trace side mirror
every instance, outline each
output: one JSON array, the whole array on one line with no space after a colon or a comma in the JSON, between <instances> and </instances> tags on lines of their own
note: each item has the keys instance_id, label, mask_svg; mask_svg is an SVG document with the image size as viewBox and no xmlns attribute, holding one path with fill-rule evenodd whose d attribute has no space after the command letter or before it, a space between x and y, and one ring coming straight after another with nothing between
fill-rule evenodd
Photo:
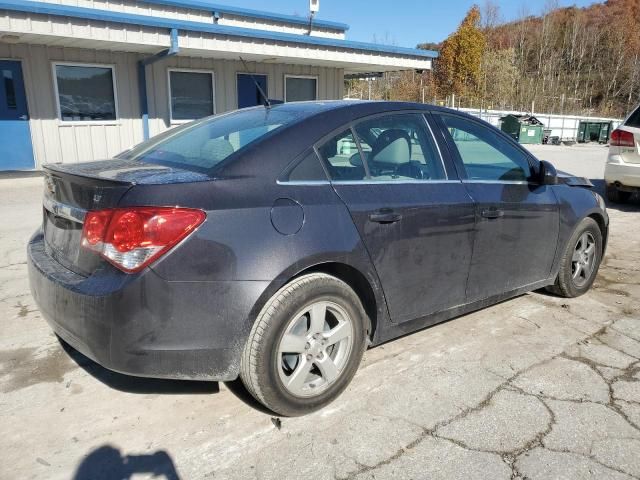
<instances>
[{"instance_id":1,"label":"side mirror","mask_svg":"<svg viewBox=\"0 0 640 480\"><path fill-rule=\"evenodd\" d=\"M538 180L541 185L554 185L558 184L558 179L557 172L554 166L548 161L542 160L541 162L540 160L539 178Z\"/></svg>"}]
</instances>

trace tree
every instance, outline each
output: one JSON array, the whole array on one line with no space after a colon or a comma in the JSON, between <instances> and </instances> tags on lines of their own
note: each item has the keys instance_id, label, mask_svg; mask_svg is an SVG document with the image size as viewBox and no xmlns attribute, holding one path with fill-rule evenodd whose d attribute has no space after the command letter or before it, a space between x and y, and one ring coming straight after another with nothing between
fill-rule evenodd
<instances>
[{"instance_id":1,"label":"tree","mask_svg":"<svg viewBox=\"0 0 640 480\"><path fill-rule=\"evenodd\" d=\"M434 72L438 89L441 95L448 95L453 94L459 95L469 94L475 97L481 76L481 65L486 42L486 38L480 24L481 16L479 7L474 5L469 11L456 31L444 41L440 50L440 55L435 63Z\"/></svg>"}]
</instances>

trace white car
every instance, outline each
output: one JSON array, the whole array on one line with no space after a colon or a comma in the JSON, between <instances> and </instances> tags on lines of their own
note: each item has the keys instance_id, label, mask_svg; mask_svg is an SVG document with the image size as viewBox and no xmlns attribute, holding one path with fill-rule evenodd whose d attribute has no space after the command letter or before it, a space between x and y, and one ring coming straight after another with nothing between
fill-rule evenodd
<instances>
[{"instance_id":1,"label":"white car","mask_svg":"<svg viewBox=\"0 0 640 480\"><path fill-rule=\"evenodd\" d=\"M607 162L605 168L605 180L607 187L607 197L611 202L622 203L628 200L632 193L640 190L640 104L619 127L611 133L609 145L610 147Z\"/></svg>"}]
</instances>

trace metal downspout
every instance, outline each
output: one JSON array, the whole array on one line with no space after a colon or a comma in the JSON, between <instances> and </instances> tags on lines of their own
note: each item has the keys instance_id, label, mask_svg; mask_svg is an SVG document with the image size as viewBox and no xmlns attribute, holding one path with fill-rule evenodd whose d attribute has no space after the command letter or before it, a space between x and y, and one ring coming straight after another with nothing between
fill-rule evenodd
<instances>
[{"instance_id":1,"label":"metal downspout","mask_svg":"<svg viewBox=\"0 0 640 480\"><path fill-rule=\"evenodd\" d=\"M163 59L176 55L179 51L178 30L174 28L170 32L170 48L162 51L150 57L138 61L138 77L141 115L143 126L143 139L146 140L150 138L149 129L148 100L147 96L146 73L146 66L150 65Z\"/></svg>"}]
</instances>

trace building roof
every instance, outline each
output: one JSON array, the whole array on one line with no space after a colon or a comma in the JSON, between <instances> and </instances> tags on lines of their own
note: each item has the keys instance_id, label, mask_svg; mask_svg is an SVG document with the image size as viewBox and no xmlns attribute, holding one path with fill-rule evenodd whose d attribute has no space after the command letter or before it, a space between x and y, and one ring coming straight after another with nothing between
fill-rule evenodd
<instances>
[{"instance_id":1,"label":"building roof","mask_svg":"<svg viewBox=\"0 0 640 480\"><path fill-rule=\"evenodd\" d=\"M388 54L427 59L437 58L438 53L433 51L362 42L262 30L220 25L209 23L179 20L89 8L71 6L27 0L0 0L0 10L5 10L66 17L160 28L175 29L183 31L199 32L273 41L334 48L355 50L367 52ZM178 0L153 0L157 3L173 2L177 4ZM187 0L191 2L200 0Z\"/></svg>"},{"instance_id":2,"label":"building roof","mask_svg":"<svg viewBox=\"0 0 640 480\"><path fill-rule=\"evenodd\" d=\"M145 2L179 7L205 10L215 12L226 13L234 15L250 17L272 21L308 25L309 21L307 18L291 15L278 14L271 12L229 6L217 4L213 4L205 0L144 0ZM313 19L313 25L320 27L342 31L346 31L351 27L344 23L323 20Z\"/></svg>"}]
</instances>

